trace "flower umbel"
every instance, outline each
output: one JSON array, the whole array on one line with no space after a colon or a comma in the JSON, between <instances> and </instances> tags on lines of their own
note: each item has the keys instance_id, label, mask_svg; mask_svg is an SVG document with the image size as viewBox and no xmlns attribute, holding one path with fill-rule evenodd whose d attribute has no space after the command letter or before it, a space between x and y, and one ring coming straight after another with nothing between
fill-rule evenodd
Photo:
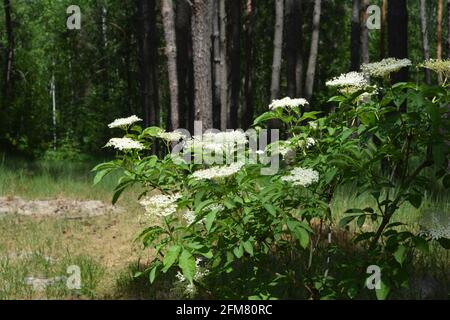
<instances>
[{"instance_id":1,"label":"flower umbel","mask_svg":"<svg viewBox=\"0 0 450 320\"><path fill-rule=\"evenodd\" d=\"M218 179L226 177L233 175L239 171L241 171L240 170L244 164L240 162L239 162L226 166L220 166L212 167L207 169L199 170L193 173L192 176L195 180L209 180Z\"/></svg>"},{"instance_id":2,"label":"flower umbel","mask_svg":"<svg viewBox=\"0 0 450 320\"><path fill-rule=\"evenodd\" d=\"M137 122L142 121L142 119L141 119L135 115L125 118L120 118L115 120L107 126L110 128L116 128L121 127L121 128L129 126Z\"/></svg>"},{"instance_id":3,"label":"flower umbel","mask_svg":"<svg viewBox=\"0 0 450 320\"><path fill-rule=\"evenodd\" d=\"M306 99L302 98L297 98L293 99L289 97L285 97L285 98L277 100L273 100L271 104L269 105L269 109L274 110L278 108L295 108L300 106L304 106L310 103Z\"/></svg>"},{"instance_id":4,"label":"flower umbel","mask_svg":"<svg viewBox=\"0 0 450 320\"><path fill-rule=\"evenodd\" d=\"M358 90L363 89L369 85L369 83L363 73L355 72L350 72L345 74L342 74L338 77L336 77L331 80L326 82L327 87L333 87L341 89L347 91L352 88L354 92Z\"/></svg>"},{"instance_id":5,"label":"flower umbel","mask_svg":"<svg viewBox=\"0 0 450 320\"><path fill-rule=\"evenodd\" d=\"M107 144L106 143L105 147L112 147L118 150L131 150L135 149L137 150L141 150L145 148L141 143L130 138L111 138Z\"/></svg>"},{"instance_id":6,"label":"flower umbel","mask_svg":"<svg viewBox=\"0 0 450 320\"><path fill-rule=\"evenodd\" d=\"M170 195L158 194L160 195L155 195L151 197L147 197L141 200L140 203L145 209L148 215L154 214L161 217L165 217L169 216L173 214L177 211L177 200L182 197L180 194L176 194Z\"/></svg>"},{"instance_id":7,"label":"flower umbel","mask_svg":"<svg viewBox=\"0 0 450 320\"><path fill-rule=\"evenodd\" d=\"M292 183L292 185L297 186L303 186L305 187L310 185L319 181L319 173L316 171L312 169L306 169L299 167L297 167L290 171L289 175L285 176L284 176L280 179L283 181Z\"/></svg>"},{"instance_id":8,"label":"flower umbel","mask_svg":"<svg viewBox=\"0 0 450 320\"><path fill-rule=\"evenodd\" d=\"M380 78L386 78L392 73L399 71L401 69L412 65L412 62L408 59L387 58L378 62L366 64L362 64L361 68L363 72L373 77Z\"/></svg>"}]
</instances>

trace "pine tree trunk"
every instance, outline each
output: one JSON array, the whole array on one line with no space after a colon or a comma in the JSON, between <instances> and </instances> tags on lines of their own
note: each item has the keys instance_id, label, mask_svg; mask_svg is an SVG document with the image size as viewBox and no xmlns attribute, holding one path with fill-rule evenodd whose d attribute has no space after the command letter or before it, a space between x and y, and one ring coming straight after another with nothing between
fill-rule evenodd
<instances>
[{"instance_id":1,"label":"pine tree trunk","mask_svg":"<svg viewBox=\"0 0 450 320\"><path fill-rule=\"evenodd\" d=\"M234 129L238 127L238 113L241 82L240 69L240 52L241 48L240 44L241 8L241 0L228 0L231 6L230 11L231 38L230 47L230 66L231 88L230 94L229 119L228 127Z\"/></svg>"},{"instance_id":2,"label":"pine tree trunk","mask_svg":"<svg viewBox=\"0 0 450 320\"><path fill-rule=\"evenodd\" d=\"M193 131L194 113L194 101L193 78L192 51L191 32L191 9L190 4L186 1L176 1L176 32L177 54L177 66L179 97L180 125L183 124L185 128L191 132Z\"/></svg>"},{"instance_id":3,"label":"pine tree trunk","mask_svg":"<svg viewBox=\"0 0 450 320\"><path fill-rule=\"evenodd\" d=\"M245 13L246 11L245 32L245 69L244 92L245 97L244 122L244 127L245 129L249 128L252 124L254 113L254 95L253 91L254 73L254 53L255 53L253 40L254 34L255 3L255 0L246 0Z\"/></svg>"},{"instance_id":4,"label":"pine tree trunk","mask_svg":"<svg viewBox=\"0 0 450 320\"><path fill-rule=\"evenodd\" d=\"M220 52L221 82L220 104L221 106L220 126L221 130L226 130L228 122L228 72L227 49L227 36L226 38L227 30L227 21L226 4L226 0L220 0L219 8L220 32Z\"/></svg>"},{"instance_id":5,"label":"pine tree trunk","mask_svg":"<svg viewBox=\"0 0 450 320\"><path fill-rule=\"evenodd\" d=\"M283 35L284 8L284 0L275 0L275 30L273 43L274 45L273 61L272 68L271 91L271 99L274 100L279 98L280 92L280 79L282 55Z\"/></svg>"},{"instance_id":6,"label":"pine tree trunk","mask_svg":"<svg viewBox=\"0 0 450 320\"><path fill-rule=\"evenodd\" d=\"M320 27L321 5L321 0L315 0L314 6L313 17L313 29L311 39L311 45L307 71L306 75L305 94L306 98L310 99L313 93L314 84L316 67L318 52L319 39Z\"/></svg>"},{"instance_id":7,"label":"pine tree trunk","mask_svg":"<svg viewBox=\"0 0 450 320\"><path fill-rule=\"evenodd\" d=\"M195 98L195 119L202 122L203 129L211 129L213 126L212 101L211 70L211 33L212 1L208 0L193 0L192 34L193 42L193 54L194 76Z\"/></svg>"},{"instance_id":8,"label":"pine tree trunk","mask_svg":"<svg viewBox=\"0 0 450 320\"><path fill-rule=\"evenodd\" d=\"M295 97L297 85L296 84L296 68L298 56L299 38L299 30L298 26L299 22L299 11L298 4L299 4L297 0L286 0L286 50L287 66L286 70L287 76L287 95L290 97Z\"/></svg>"},{"instance_id":9,"label":"pine tree trunk","mask_svg":"<svg viewBox=\"0 0 450 320\"><path fill-rule=\"evenodd\" d=\"M429 60L430 58L430 52L428 38L428 28L427 19L426 4L426 0L420 0L420 18L421 24L422 44L423 54L424 60ZM431 73L429 69L424 68L425 76L425 80L427 84L431 84Z\"/></svg>"},{"instance_id":10,"label":"pine tree trunk","mask_svg":"<svg viewBox=\"0 0 450 320\"><path fill-rule=\"evenodd\" d=\"M296 81L295 79L296 87L296 97L303 97L304 80L303 82L304 70L304 60L303 56L304 50L303 25L304 21L303 6L303 0L297 0L298 18L299 18L297 26L298 40L297 57L297 61L295 70L296 74Z\"/></svg>"},{"instance_id":11,"label":"pine tree trunk","mask_svg":"<svg viewBox=\"0 0 450 320\"><path fill-rule=\"evenodd\" d=\"M450 0L447 0L447 59L450 59Z\"/></svg>"},{"instance_id":12,"label":"pine tree trunk","mask_svg":"<svg viewBox=\"0 0 450 320\"><path fill-rule=\"evenodd\" d=\"M350 71L358 71L360 68L360 57L361 59L360 52L361 52L360 47L361 42L360 41L361 36L360 17L360 0L353 0L352 7L351 33L351 62Z\"/></svg>"},{"instance_id":13,"label":"pine tree trunk","mask_svg":"<svg viewBox=\"0 0 450 320\"><path fill-rule=\"evenodd\" d=\"M389 0L382 0L380 28L380 60L384 59L386 56L385 42L386 42L385 38L386 32L386 28L387 8L387 1Z\"/></svg>"},{"instance_id":14,"label":"pine tree trunk","mask_svg":"<svg viewBox=\"0 0 450 320\"><path fill-rule=\"evenodd\" d=\"M402 59L408 57L408 23L407 0L392 0L388 2L388 46L389 56L392 57ZM391 76L391 77L393 83L402 82L408 82L408 69L404 67L401 71Z\"/></svg>"},{"instance_id":15,"label":"pine tree trunk","mask_svg":"<svg viewBox=\"0 0 450 320\"><path fill-rule=\"evenodd\" d=\"M156 7L155 0L139 0L138 4L139 26L140 31L139 48L140 53L139 55L141 92L142 100L142 108L144 116L144 123L146 126L155 125L158 123L158 114L157 110L158 102L158 93L157 89L158 81L156 71L157 58L156 47Z\"/></svg>"},{"instance_id":16,"label":"pine tree trunk","mask_svg":"<svg viewBox=\"0 0 450 320\"><path fill-rule=\"evenodd\" d=\"M220 104L221 82L220 49L220 23L219 18L220 4L220 0L213 0L213 70L214 68L213 77L213 84L214 82L213 91L213 119L214 127L219 126L220 128Z\"/></svg>"},{"instance_id":17,"label":"pine tree trunk","mask_svg":"<svg viewBox=\"0 0 450 320\"><path fill-rule=\"evenodd\" d=\"M437 7L437 40L436 57L438 60L442 60L443 55L442 50L443 52L443 43L442 45L443 39L442 41L443 35L442 37L443 31L442 27L443 13L443 0L438 0ZM438 80L441 84L443 80L441 75L439 73Z\"/></svg>"},{"instance_id":18,"label":"pine tree trunk","mask_svg":"<svg viewBox=\"0 0 450 320\"><path fill-rule=\"evenodd\" d=\"M369 55L369 41L368 36L367 17L368 19L367 10L368 6L370 5L369 0L362 0L361 13L361 18L362 16L360 28L361 26L361 59L362 63L369 63L370 60Z\"/></svg>"},{"instance_id":19,"label":"pine tree trunk","mask_svg":"<svg viewBox=\"0 0 450 320\"><path fill-rule=\"evenodd\" d=\"M7 47L6 62L4 70L5 70L4 81L4 98L7 99L9 98L12 92L13 82L13 75L14 53L14 45L15 47L13 29L11 15L12 10L11 8L11 4L10 0L4 0L5 24L6 33L7 39Z\"/></svg>"},{"instance_id":20,"label":"pine tree trunk","mask_svg":"<svg viewBox=\"0 0 450 320\"><path fill-rule=\"evenodd\" d=\"M170 111L171 129L173 130L178 129L180 125L179 118L178 91L177 59L175 26L175 15L172 0L161 0L161 10L164 29L165 45L165 51L167 59L170 96Z\"/></svg>"}]
</instances>

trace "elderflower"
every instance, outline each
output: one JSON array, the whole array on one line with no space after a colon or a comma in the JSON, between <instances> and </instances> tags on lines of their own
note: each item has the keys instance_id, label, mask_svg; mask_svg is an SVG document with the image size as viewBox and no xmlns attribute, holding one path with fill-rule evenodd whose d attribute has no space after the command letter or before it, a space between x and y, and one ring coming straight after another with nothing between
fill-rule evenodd
<instances>
[{"instance_id":1,"label":"elderflower","mask_svg":"<svg viewBox=\"0 0 450 320\"><path fill-rule=\"evenodd\" d=\"M107 144L106 143L105 147L112 147L119 150L128 150L135 149L140 150L144 149L144 147L141 143L130 138L111 138Z\"/></svg>"},{"instance_id":2,"label":"elderflower","mask_svg":"<svg viewBox=\"0 0 450 320\"><path fill-rule=\"evenodd\" d=\"M302 98L291 99L290 97L285 97L285 98L277 100L273 100L271 104L269 105L269 109L274 110L278 108L296 108L296 107L308 105L309 103L306 99Z\"/></svg>"},{"instance_id":3,"label":"elderflower","mask_svg":"<svg viewBox=\"0 0 450 320\"><path fill-rule=\"evenodd\" d=\"M316 140L310 137L309 136L306 140L306 148L308 148L308 149L314 146L315 146L316 142Z\"/></svg>"},{"instance_id":4,"label":"elderflower","mask_svg":"<svg viewBox=\"0 0 450 320\"><path fill-rule=\"evenodd\" d=\"M140 121L142 121L143 120L134 115L127 118L120 118L115 120L107 126L110 128L126 127Z\"/></svg>"},{"instance_id":5,"label":"elderflower","mask_svg":"<svg viewBox=\"0 0 450 320\"><path fill-rule=\"evenodd\" d=\"M421 67L432 70L438 74L442 75L443 77L448 78L450 77L450 60L437 60L431 59L426 61L422 64L419 66Z\"/></svg>"},{"instance_id":6,"label":"elderflower","mask_svg":"<svg viewBox=\"0 0 450 320\"><path fill-rule=\"evenodd\" d=\"M450 239L450 221L447 217L447 221L443 221L444 219L440 219L436 214L432 214L430 221L423 226L424 230L421 231L421 235L425 235L430 237L434 240L438 240L442 238Z\"/></svg>"},{"instance_id":7,"label":"elderflower","mask_svg":"<svg viewBox=\"0 0 450 320\"><path fill-rule=\"evenodd\" d=\"M240 170L244 164L242 162L238 162L232 164L228 166L220 166L212 167L207 169L199 170L193 173L192 176L195 180L210 180L222 178L227 177L233 175L239 171L241 171Z\"/></svg>"},{"instance_id":8,"label":"elderflower","mask_svg":"<svg viewBox=\"0 0 450 320\"><path fill-rule=\"evenodd\" d=\"M231 130L233 131L219 132L209 132L205 133L201 136L195 136L191 139L186 142L185 148L188 150L197 150L199 149L205 152L212 152L217 153L226 152L230 152L234 150L236 146L243 146L248 143L248 139L246 135L243 131L237 130Z\"/></svg>"},{"instance_id":9,"label":"elderflower","mask_svg":"<svg viewBox=\"0 0 450 320\"><path fill-rule=\"evenodd\" d=\"M145 209L148 214L155 214L161 217L165 217L169 216L173 214L177 211L177 200L182 197L180 194L166 195L162 194L158 194L151 197L147 197L140 201L140 203Z\"/></svg>"},{"instance_id":10,"label":"elderflower","mask_svg":"<svg viewBox=\"0 0 450 320\"><path fill-rule=\"evenodd\" d=\"M158 133L157 136L158 137L164 140L169 141L178 141L184 138L186 136L182 134L182 133L174 131L175 132L168 132L162 131Z\"/></svg>"},{"instance_id":11,"label":"elderflower","mask_svg":"<svg viewBox=\"0 0 450 320\"><path fill-rule=\"evenodd\" d=\"M347 92L349 91L354 92L365 88L370 84L363 73L353 72L355 71L344 74L342 74L338 77L336 77L331 80L326 82L326 86L330 87L334 87Z\"/></svg>"},{"instance_id":12,"label":"elderflower","mask_svg":"<svg viewBox=\"0 0 450 320\"><path fill-rule=\"evenodd\" d=\"M310 185L319 181L319 173L316 171L312 169L304 169L300 167L297 167L290 171L289 175L285 176L284 176L280 179L283 181L292 183L295 186L303 186L305 187Z\"/></svg>"},{"instance_id":13,"label":"elderflower","mask_svg":"<svg viewBox=\"0 0 450 320\"><path fill-rule=\"evenodd\" d=\"M386 78L392 73L399 71L401 69L412 65L412 62L408 59L385 58L381 61L373 63L363 64L361 68L363 72L373 77L380 78Z\"/></svg>"}]
</instances>

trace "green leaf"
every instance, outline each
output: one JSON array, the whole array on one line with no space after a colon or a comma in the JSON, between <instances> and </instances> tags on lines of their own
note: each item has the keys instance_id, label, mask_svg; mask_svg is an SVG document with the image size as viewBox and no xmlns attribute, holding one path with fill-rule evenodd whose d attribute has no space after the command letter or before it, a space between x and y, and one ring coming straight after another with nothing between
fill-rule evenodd
<instances>
[{"instance_id":1,"label":"green leaf","mask_svg":"<svg viewBox=\"0 0 450 320\"><path fill-rule=\"evenodd\" d=\"M154 281L155 280L158 269L160 266L161 265L158 265L154 266L151 270L149 274L149 280L152 285Z\"/></svg>"},{"instance_id":2,"label":"green leaf","mask_svg":"<svg viewBox=\"0 0 450 320\"><path fill-rule=\"evenodd\" d=\"M420 237L415 237L414 240L414 244L417 249L426 254L430 253L429 252L429 243L424 239Z\"/></svg>"},{"instance_id":3,"label":"green leaf","mask_svg":"<svg viewBox=\"0 0 450 320\"><path fill-rule=\"evenodd\" d=\"M307 231L305 229L301 228L297 228L296 231L297 238L299 241L301 246L305 249L306 249L309 243L309 235Z\"/></svg>"},{"instance_id":4,"label":"green leaf","mask_svg":"<svg viewBox=\"0 0 450 320\"><path fill-rule=\"evenodd\" d=\"M205 225L208 232L210 232L212 225L216 218L218 210L212 210L205 218Z\"/></svg>"},{"instance_id":5,"label":"green leaf","mask_svg":"<svg viewBox=\"0 0 450 320\"><path fill-rule=\"evenodd\" d=\"M252 244L249 240L245 242L244 241L243 246L246 252L250 254L252 257L254 253Z\"/></svg>"},{"instance_id":6,"label":"green leaf","mask_svg":"<svg viewBox=\"0 0 450 320\"><path fill-rule=\"evenodd\" d=\"M266 203L264 204L263 205L263 206L271 215L275 217L277 212L276 208L271 204L267 203Z\"/></svg>"},{"instance_id":7,"label":"green leaf","mask_svg":"<svg viewBox=\"0 0 450 320\"><path fill-rule=\"evenodd\" d=\"M444 248L448 250L450 249L450 239L444 238L440 238L439 240L438 238L438 243Z\"/></svg>"},{"instance_id":8,"label":"green leaf","mask_svg":"<svg viewBox=\"0 0 450 320\"><path fill-rule=\"evenodd\" d=\"M443 186L448 189L449 187L450 189L450 174L447 174L443 179Z\"/></svg>"},{"instance_id":9,"label":"green leaf","mask_svg":"<svg viewBox=\"0 0 450 320\"><path fill-rule=\"evenodd\" d=\"M390 287L385 284L384 282L380 280L380 289L376 289L376 296L378 300L386 300L390 292Z\"/></svg>"},{"instance_id":10,"label":"green leaf","mask_svg":"<svg viewBox=\"0 0 450 320\"><path fill-rule=\"evenodd\" d=\"M162 271L165 273L166 273L171 266L176 262L179 256L182 249L183 248L179 245L175 245L171 247L170 247L164 257L163 262L164 267Z\"/></svg>"},{"instance_id":11,"label":"green leaf","mask_svg":"<svg viewBox=\"0 0 450 320\"><path fill-rule=\"evenodd\" d=\"M406 255L405 256L406 251L406 247L402 245L399 245L399 246L396 251L395 251L393 255L396 261L401 265L402 265L405 259Z\"/></svg>"},{"instance_id":12,"label":"green leaf","mask_svg":"<svg viewBox=\"0 0 450 320\"><path fill-rule=\"evenodd\" d=\"M190 252L184 249L180 256L179 261L179 266L181 269L183 274L187 280L191 283L193 282L193 279L196 272L196 263L194 258Z\"/></svg>"},{"instance_id":13,"label":"green leaf","mask_svg":"<svg viewBox=\"0 0 450 320\"><path fill-rule=\"evenodd\" d=\"M414 207L418 209L421 206L422 202L422 195L418 194L409 194L407 199Z\"/></svg>"},{"instance_id":14,"label":"green leaf","mask_svg":"<svg viewBox=\"0 0 450 320\"><path fill-rule=\"evenodd\" d=\"M243 256L244 250L242 242L239 246L234 248L233 251L233 252L238 259L239 259Z\"/></svg>"},{"instance_id":15,"label":"green leaf","mask_svg":"<svg viewBox=\"0 0 450 320\"><path fill-rule=\"evenodd\" d=\"M96 185L108 174L110 173L112 169L103 169L105 170L98 171L95 176L94 179L93 185L95 186Z\"/></svg>"}]
</instances>

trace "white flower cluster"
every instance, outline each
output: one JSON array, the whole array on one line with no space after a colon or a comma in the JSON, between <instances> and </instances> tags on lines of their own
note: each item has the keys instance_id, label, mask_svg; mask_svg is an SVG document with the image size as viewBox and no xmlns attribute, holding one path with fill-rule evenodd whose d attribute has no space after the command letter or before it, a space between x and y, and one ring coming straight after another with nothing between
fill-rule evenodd
<instances>
[{"instance_id":1,"label":"white flower cluster","mask_svg":"<svg viewBox=\"0 0 450 320\"><path fill-rule=\"evenodd\" d=\"M212 152L216 153L223 152L229 152L234 151L236 146L245 146L249 140L246 135L243 131L237 130L231 130L233 131L219 132L209 132L205 133L201 136L195 136L191 139L186 142L185 148L189 150L196 150L200 149L205 152Z\"/></svg>"},{"instance_id":2,"label":"white flower cluster","mask_svg":"<svg viewBox=\"0 0 450 320\"><path fill-rule=\"evenodd\" d=\"M316 140L314 138L308 137L306 140L306 148L308 148L308 149L316 145Z\"/></svg>"},{"instance_id":3,"label":"white flower cluster","mask_svg":"<svg viewBox=\"0 0 450 320\"><path fill-rule=\"evenodd\" d=\"M305 187L310 185L319 181L319 173L316 171L312 169L306 169L299 167L297 167L290 171L290 174L281 178L282 181L289 182L293 184L295 186L303 186Z\"/></svg>"},{"instance_id":4,"label":"white flower cluster","mask_svg":"<svg viewBox=\"0 0 450 320\"><path fill-rule=\"evenodd\" d=\"M193 173L192 176L195 180L207 180L218 179L226 177L233 175L239 171L243 167L244 163L240 162L239 162L229 165L212 167L207 169L199 170Z\"/></svg>"},{"instance_id":5,"label":"white flower cluster","mask_svg":"<svg viewBox=\"0 0 450 320\"><path fill-rule=\"evenodd\" d=\"M169 141L178 141L186 137L185 136L185 135L179 132L173 131L175 132L168 132L162 131L158 133L157 136L158 137L164 140Z\"/></svg>"},{"instance_id":6,"label":"white flower cluster","mask_svg":"<svg viewBox=\"0 0 450 320\"><path fill-rule=\"evenodd\" d=\"M140 201L140 204L144 207L148 215L155 214L161 217L165 217L169 216L173 214L177 211L177 200L181 198L181 194L166 195L162 194L158 194L151 197L147 197Z\"/></svg>"},{"instance_id":7,"label":"white flower cluster","mask_svg":"<svg viewBox=\"0 0 450 320\"><path fill-rule=\"evenodd\" d=\"M193 278L194 281L198 281L200 280L209 273L209 269L203 268L201 266L202 259L197 257L196 262L196 272ZM185 292L188 294L192 294L195 293L196 288L194 284L188 283L185 288ZM176 277L180 283L184 284L188 281L182 273L178 271L176 275Z\"/></svg>"},{"instance_id":8,"label":"white flower cluster","mask_svg":"<svg viewBox=\"0 0 450 320\"><path fill-rule=\"evenodd\" d=\"M105 147L112 147L119 150L131 150L133 149L140 150L144 149L144 147L141 143L130 138L111 138L107 144L106 143Z\"/></svg>"},{"instance_id":9,"label":"white flower cluster","mask_svg":"<svg viewBox=\"0 0 450 320\"><path fill-rule=\"evenodd\" d=\"M422 235L426 235L431 237L434 240L438 240L442 238L450 239L450 222L449 220L446 224L445 222L440 220L435 214L431 218L431 222L427 227L426 225L426 230L421 232Z\"/></svg>"},{"instance_id":10,"label":"white flower cluster","mask_svg":"<svg viewBox=\"0 0 450 320\"><path fill-rule=\"evenodd\" d=\"M399 71L401 69L412 65L412 62L408 59L385 58L381 61L373 63L363 64L360 69L365 73L373 77L379 78L383 78L388 77L391 73Z\"/></svg>"},{"instance_id":11,"label":"white flower cluster","mask_svg":"<svg viewBox=\"0 0 450 320\"><path fill-rule=\"evenodd\" d=\"M442 75L447 78L449 78L450 76L450 60L441 60L431 59L424 62L424 63L420 65L421 67L429 69L437 73Z\"/></svg>"},{"instance_id":12,"label":"white flower cluster","mask_svg":"<svg viewBox=\"0 0 450 320\"><path fill-rule=\"evenodd\" d=\"M115 120L107 126L110 128L126 127L140 121L142 121L143 120L134 115L126 118L120 118Z\"/></svg>"},{"instance_id":13,"label":"white flower cluster","mask_svg":"<svg viewBox=\"0 0 450 320\"><path fill-rule=\"evenodd\" d=\"M289 97L284 97L286 98L275 100L273 100L269 107L270 110L274 110L278 108L296 108L296 107L308 105L309 103L306 99L302 98L297 98L293 99Z\"/></svg>"},{"instance_id":14,"label":"white flower cluster","mask_svg":"<svg viewBox=\"0 0 450 320\"><path fill-rule=\"evenodd\" d=\"M362 73L357 72L353 71L345 74L341 74L340 76L336 77L331 80L326 82L326 86L331 87L348 89L349 88L356 90L354 91L366 88L369 84L369 83L364 74Z\"/></svg>"}]
</instances>

